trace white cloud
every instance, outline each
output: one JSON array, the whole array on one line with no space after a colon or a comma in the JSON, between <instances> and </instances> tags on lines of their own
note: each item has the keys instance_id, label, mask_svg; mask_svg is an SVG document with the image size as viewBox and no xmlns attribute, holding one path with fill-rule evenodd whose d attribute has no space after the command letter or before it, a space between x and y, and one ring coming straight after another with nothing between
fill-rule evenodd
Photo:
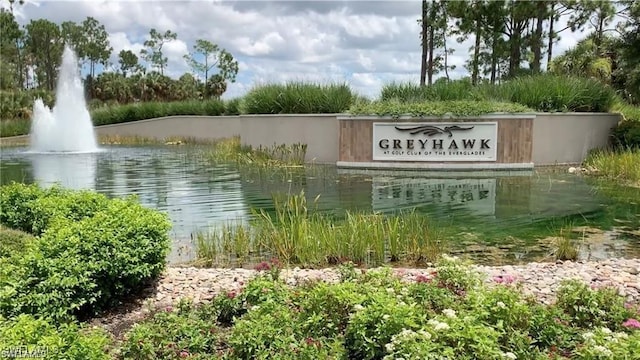
<instances>
[{"instance_id":1,"label":"white cloud","mask_svg":"<svg viewBox=\"0 0 640 360\"><path fill-rule=\"evenodd\" d=\"M178 40L165 44L165 54L170 60L165 74L177 77L189 69L183 57L191 48L196 39L207 39L230 51L238 60L240 70L236 83L230 84L225 97L241 96L255 84L273 81L302 80L321 82L346 81L357 91L375 97L383 84L392 81L418 81L421 56L418 35L419 27L416 21L420 13L420 1L245 1L194 0L188 1L85 0L81 1L27 0L26 4L15 8L19 23L26 24L32 19L45 18L58 23L69 20L80 22L90 15L106 26L114 53L110 61L116 63L119 50L128 49L139 55L151 27L161 32L172 30L178 34ZM456 50L448 59L448 63L457 67L448 74L453 78L468 76L465 66L474 38L470 37L460 43L452 36L447 42L448 48ZM589 32L573 34L566 30L555 48L555 55L572 46ZM6 6L8 0L0 0ZM565 20L561 19L559 28Z\"/></svg>"}]
</instances>

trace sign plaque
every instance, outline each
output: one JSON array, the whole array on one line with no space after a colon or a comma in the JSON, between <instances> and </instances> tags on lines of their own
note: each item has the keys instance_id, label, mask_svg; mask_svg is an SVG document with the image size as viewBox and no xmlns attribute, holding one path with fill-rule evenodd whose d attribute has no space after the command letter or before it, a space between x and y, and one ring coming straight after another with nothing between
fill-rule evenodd
<instances>
[{"instance_id":1,"label":"sign plaque","mask_svg":"<svg viewBox=\"0 0 640 360\"><path fill-rule=\"evenodd\" d=\"M426 162L424 161L443 162L457 161L462 162L497 161L497 122L457 122L419 123L415 122L395 123L373 123L373 160L407 161Z\"/></svg>"}]
</instances>

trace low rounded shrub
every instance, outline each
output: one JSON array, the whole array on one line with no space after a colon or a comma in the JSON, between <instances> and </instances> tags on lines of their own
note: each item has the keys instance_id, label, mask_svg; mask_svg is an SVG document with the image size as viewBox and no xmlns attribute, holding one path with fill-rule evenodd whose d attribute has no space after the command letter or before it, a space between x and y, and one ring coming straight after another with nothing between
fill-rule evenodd
<instances>
[{"instance_id":1,"label":"low rounded shrub","mask_svg":"<svg viewBox=\"0 0 640 360\"><path fill-rule=\"evenodd\" d=\"M25 251L6 259L0 268L0 315L13 316L25 313L62 320L91 315L116 303L124 296L139 289L149 280L159 275L164 268L170 242L168 236L170 223L166 215L140 205L135 197L109 200L104 196L84 191L65 190L57 187L42 189L35 185L13 184L0 188L0 223L32 232L37 237Z\"/></svg>"},{"instance_id":2,"label":"low rounded shrub","mask_svg":"<svg viewBox=\"0 0 640 360\"><path fill-rule=\"evenodd\" d=\"M0 258L4 258L9 257L16 253L23 251L28 244L32 243L34 238L31 234L18 230L11 229L0 226Z\"/></svg>"}]
</instances>

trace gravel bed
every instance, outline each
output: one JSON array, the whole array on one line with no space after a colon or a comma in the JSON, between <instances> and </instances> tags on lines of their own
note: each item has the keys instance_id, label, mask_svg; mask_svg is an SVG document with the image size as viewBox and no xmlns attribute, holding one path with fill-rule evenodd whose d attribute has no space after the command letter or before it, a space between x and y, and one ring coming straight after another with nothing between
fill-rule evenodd
<instances>
[{"instance_id":1,"label":"gravel bed","mask_svg":"<svg viewBox=\"0 0 640 360\"><path fill-rule=\"evenodd\" d=\"M485 266L472 266L477 270L487 275L487 282L492 283L514 282L521 284L523 293L533 295L543 303L548 304L554 302L555 292L562 280L574 278L579 279L594 287L613 286L631 303L640 303L640 259L610 259L596 262L581 261L575 262L569 261L550 263L530 263L523 265ZM102 326L118 338L135 323L143 319L156 310L176 303L183 298L189 298L196 303L209 300L222 291L239 289L256 274L255 270L246 269L178 267L168 267L157 283L144 290L141 296L92 321L93 325ZM339 275L335 268L317 269L301 269L296 267L282 270L281 275L286 282L292 286L308 280L322 280L334 283L339 280ZM419 275L429 275L433 268L393 268L394 272L405 280L412 281Z\"/></svg>"}]
</instances>

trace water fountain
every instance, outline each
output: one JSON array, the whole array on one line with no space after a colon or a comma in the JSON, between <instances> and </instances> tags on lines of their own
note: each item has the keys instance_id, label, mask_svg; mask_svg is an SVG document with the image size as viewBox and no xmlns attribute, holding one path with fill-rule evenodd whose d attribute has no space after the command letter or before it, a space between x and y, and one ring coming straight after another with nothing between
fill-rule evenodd
<instances>
[{"instance_id":1,"label":"water fountain","mask_svg":"<svg viewBox=\"0 0 640 360\"><path fill-rule=\"evenodd\" d=\"M74 52L69 46L65 46L57 84L55 106L51 109L43 103L42 99L37 99L34 104L31 132L30 133L31 151L41 153L57 152L74 153L80 152L85 153L98 151L96 138L84 94L84 87L80 77L77 58Z\"/></svg>"}]
</instances>

